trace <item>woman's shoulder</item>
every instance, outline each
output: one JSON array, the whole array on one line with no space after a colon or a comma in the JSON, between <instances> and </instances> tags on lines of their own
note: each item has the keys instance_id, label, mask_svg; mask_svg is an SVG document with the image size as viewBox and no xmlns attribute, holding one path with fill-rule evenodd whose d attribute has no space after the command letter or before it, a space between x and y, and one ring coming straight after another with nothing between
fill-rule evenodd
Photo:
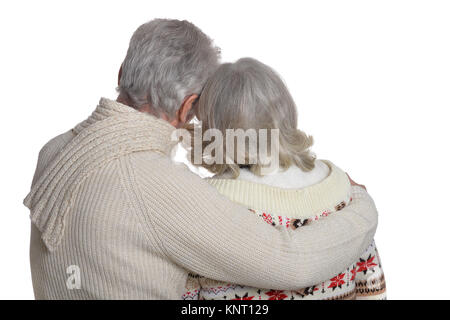
<instances>
[{"instance_id":1,"label":"woman's shoulder","mask_svg":"<svg viewBox=\"0 0 450 320\"><path fill-rule=\"evenodd\" d=\"M245 174L237 179L214 178L206 180L211 184L221 193L233 201L244 205L252 209L265 210L269 212L297 218L304 217L310 217L312 213L322 212L326 209L333 208L338 204L350 197L351 191L350 183L345 173L331 162L324 160L318 160L317 170L322 174L308 181L294 168L276 174L276 183L269 184L267 177L250 177L251 180L244 180ZM303 187L298 187L298 185L306 185ZM304 180L299 182L295 180Z\"/></svg>"},{"instance_id":2,"label":"woman's shoulder","mask_svg":"<svg viewBox=\"0 0 450 320\"><path fill-rule=\"evenodd\" d=\"M325 180L331 173L333 169L333 166L331 162L327 162L320 160L315 160L315 167L310 171L305 171L296 166L292 166L286 169L281 169L267 175L261 176L257 176L247 169L242 169L238 178L240 180L263 184L274 187L290 189L299 189L309 187ZM223 179L227 177L219 177Z\"/></svg>"}]
</instances>

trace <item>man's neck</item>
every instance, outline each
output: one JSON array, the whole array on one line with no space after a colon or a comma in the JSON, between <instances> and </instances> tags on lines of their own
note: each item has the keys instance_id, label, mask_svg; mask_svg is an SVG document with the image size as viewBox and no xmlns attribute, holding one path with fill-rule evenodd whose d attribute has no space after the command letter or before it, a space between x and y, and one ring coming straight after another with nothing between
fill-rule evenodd
<instances>
[{"instance_id":1,"label":"man's neck","mask_svg":"<svg viewBox=\"0 0 450 320\"><path fill-rule=\"evenodd\" d=\"M158 117L156 113L151 107L149 103L142 105L139 106L135 105L129 97L128 95L122 93L117 97L116 101L120 103L135 109L141 112L148 113L154 116Z\"/></svg>"},{"instance_id":2,"label":"man's neck","mask_svg":"<svg viewBox=\"0 0 450 320\"><path fill-rule=\"evenodd\" d=\"M117 97L116 101L120 103L135 109L140 112L147 113L157 118L158 118L162 119L168 122L172 125L175 126L172 122L171 119L164 114L163 113L161 114L157 112L153 109L149 103L144 104L139 106L135 105L129 97L128 95L122 93Z\"/></svg>"},{"instance_id":3,"label":"man's neck","mask_svg":"<svg viewBox=\"0 0 450 320\"><path fill-rule=\"evenodd\" d=\"M128 106L138 110L138 108L132 103L130 98L126 94L120 93L116 100L116 101L120 103Z\"/></svg>"}]
</instances>

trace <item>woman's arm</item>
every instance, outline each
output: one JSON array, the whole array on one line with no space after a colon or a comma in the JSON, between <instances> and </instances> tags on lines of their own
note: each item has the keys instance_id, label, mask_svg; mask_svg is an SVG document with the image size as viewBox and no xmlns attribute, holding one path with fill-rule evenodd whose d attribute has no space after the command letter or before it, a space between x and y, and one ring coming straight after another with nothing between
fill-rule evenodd
<instances>
[{"instance_id":1,"label":"woman's arm","mask_svg":"<svg viewBox=\"0 0 450 320\"><path fill-rule=\"evenodd\" d=\"M142 201L141 206L148 222L147 231L158 235L160 246L168 258L187 269L208 278L262 288L285 289L296 289L316 284L335 275L356 261L372 241L377 225L377 213L374 203L366 191L359 187L353 187L353 202L339 214L296 230L273 228L255 215L249 214L246 208L240 206L224 198L211 186L183 166L176 166L169 162L164 165L159 161L153 164L150 156L148 162L141 158L140 163L148 163L148 166L137 166L130 169L131 173L137 183L134 191ZM134 156L145 157L143 154Z\"/></svg>"}]
</instances>

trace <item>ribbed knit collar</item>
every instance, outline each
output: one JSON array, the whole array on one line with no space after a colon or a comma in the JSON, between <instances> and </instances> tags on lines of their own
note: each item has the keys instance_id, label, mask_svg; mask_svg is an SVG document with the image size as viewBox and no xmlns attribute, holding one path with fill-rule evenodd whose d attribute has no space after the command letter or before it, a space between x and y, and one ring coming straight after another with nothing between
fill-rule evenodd
<instances>
[{"instance_id":1,"label":"ribbed knit collar","mask_svg":"<svg viewBox=\"0 0 450 320\"><path fill-rule=\"evenodd\" d=\"M330 168L330 174L321 182L308 187L297 189L286 189L244 180L230 179L218 179L212 178L207 181L217 188L219 192L233 201L252 209L263 211L273 214L283 215L291 218L302 219L310 218L320 214L327 210L332 210L343 201L348 201L351 194L351 186L348 178L344 172L329 161L324 161Z\"/></svg>"},{"instance_id":2,"label":"ribbed knit collar","mask_svg":"<svg viewBox=\"0 0 450 320\"><path fill-rule=\"evenodd\" d=\"M171 134L175 128L165 121L156 118L146 113L139 112L130 107L108 99L102 98L98 106L89 118L78 125L73 130L75 136L57 155L47 166L45 170L32 187L24 202L31 212L30 216L32 221L42 233L42 238L49 250L55 250L63 237L65 216L70 212L74 195L81 182L93 171L103 166L110 161L130 153L142 151L153 151L168 155L176 143L171 140Z\"/></svg>"},{"instance_id":3,"label":"ribbed knit collar","mask_svg":"<svg viewBox=\"0 0 450 320\"><path fill-rule=\"evenodd\" d=\"M155 123L152 126L157 126L159 130L166 131L167 135L167 139L170 140L170 134L175 128L165 121L157 118L147 113L140 112L133 108L116 101L105 98L101 98L98 105L92 114L85 120L77 125L73 130L74 133L77 134L81 132L88 127L97 122L104 120L108 118L113 117L132 115L145 119L147 122L152 121ZM161 145L165 143L165 141L161 141Z\"/></svg>"}]
</instances>

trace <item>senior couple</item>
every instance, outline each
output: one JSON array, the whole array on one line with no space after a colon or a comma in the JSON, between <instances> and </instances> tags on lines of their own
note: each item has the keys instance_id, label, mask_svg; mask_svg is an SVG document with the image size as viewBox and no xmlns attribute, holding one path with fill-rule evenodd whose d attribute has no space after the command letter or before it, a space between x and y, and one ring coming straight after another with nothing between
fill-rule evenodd
<instances>
[{"instance_id":1,"label":"senior couple","mask_svg":"<svg viewBox=\"0 0 450 320\"><path fill-rule=\"evenodd\" d=\"M276 72L261 62L248 58L220 65L219 51L202 31L187 21L156 19L139 27L132 36L127 54L119 72L118 96L116 100L102 99L91 115L72 129L50 140L41 150L31 189L24 202L29 209L32 222L30 252L33 286L36 299L383 299L385 295L384 276L373 239L377 224L377 213L374 203L363 187L350 180L345 173L331 162L316 160L310 151L312 139L297 128L297 110L289 91ZM200 164L215 174L212 179L202 179L185 166L174 162L170 154L177 143L172 136L177 127L193 130L193 126L225 132L229 129L278 129L278 151L269 150L269 161L279 162L279 167L267 173L267 160L250 161L255 151L246 151L243 160L211 162L204 159ZM202 122L192 125L194 116ZM201 144L202 152L209 147Z\"/></svg>"}]
</instances>

